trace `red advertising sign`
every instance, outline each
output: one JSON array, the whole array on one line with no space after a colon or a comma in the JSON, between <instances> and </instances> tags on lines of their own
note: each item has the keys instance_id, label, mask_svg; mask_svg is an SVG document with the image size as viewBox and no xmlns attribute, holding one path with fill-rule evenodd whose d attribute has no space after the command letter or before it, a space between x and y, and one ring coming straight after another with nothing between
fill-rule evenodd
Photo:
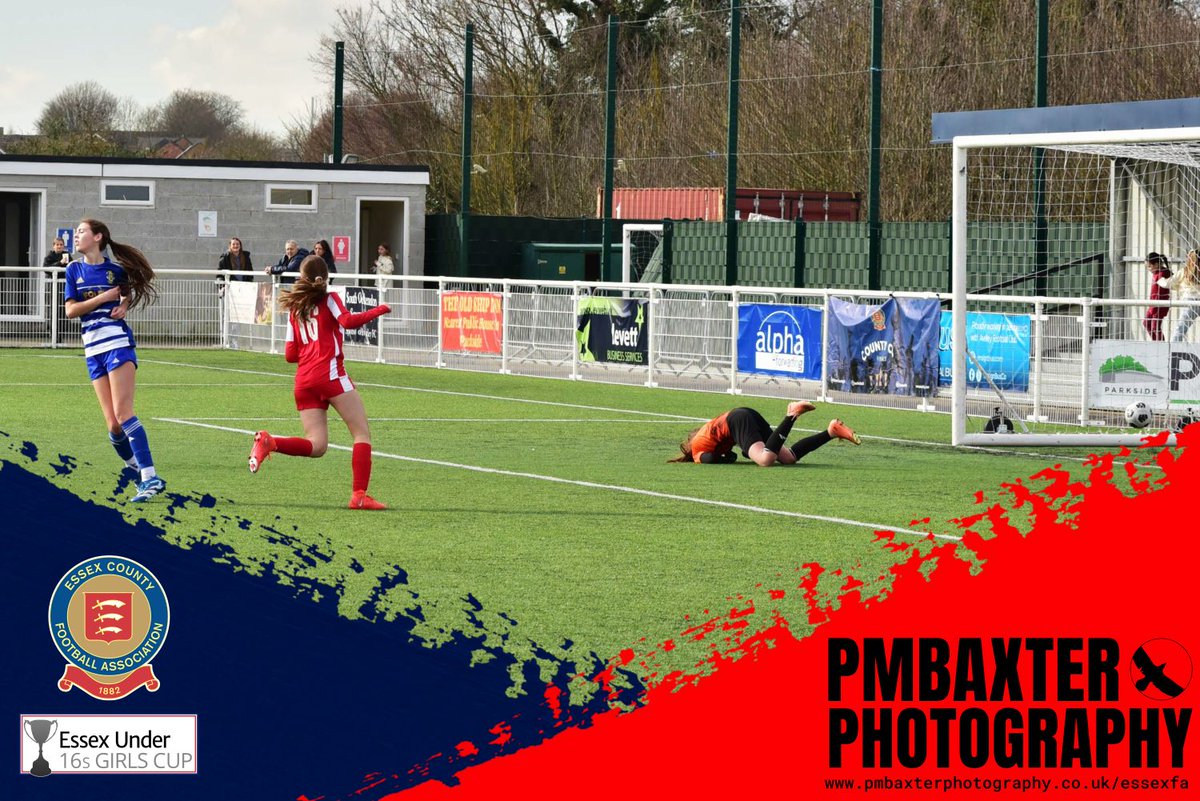
<instances>
[{"instance_id":1,"label":"red advertising sign","mask_svg":"<svg viewBox=\"0 0 1200 801\"><path fill-rule=\"evenodd\" d=\"M349 236L334 236L332 242L333 255L335 262L349 262L351 252Z\"/></svg>"},{"instance_id":2,"label":"red advertising sign","mask_svg":"<svg viewBox=\"0 0 1200 801\"><path fill-rule=\"evenodd\" d=\"M442 295L441 312L441 322L443 349L449 351L464 351L500 354L502 346L502 297L499 293L477 292L448 292Z\"/></svg>"}]
</instances>

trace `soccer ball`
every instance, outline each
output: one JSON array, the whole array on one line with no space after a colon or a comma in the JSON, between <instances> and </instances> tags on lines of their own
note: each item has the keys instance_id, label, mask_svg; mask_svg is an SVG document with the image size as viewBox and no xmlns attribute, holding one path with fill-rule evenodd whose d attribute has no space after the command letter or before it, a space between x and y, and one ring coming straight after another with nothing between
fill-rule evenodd
<instances>
[{"instance_id":1,"label":"soccer ball","mask_svg":"<svg viewBox=\"0 0 1200 801\"><path fill-rule=\"evenodd\" d=\"M1151 422L1152 416L1151 408L1143 401L1138 401L1128 405L1125 410L1125 418L1128 425L1134 428L1144 428Z\"/></svg>"}]
</instances>

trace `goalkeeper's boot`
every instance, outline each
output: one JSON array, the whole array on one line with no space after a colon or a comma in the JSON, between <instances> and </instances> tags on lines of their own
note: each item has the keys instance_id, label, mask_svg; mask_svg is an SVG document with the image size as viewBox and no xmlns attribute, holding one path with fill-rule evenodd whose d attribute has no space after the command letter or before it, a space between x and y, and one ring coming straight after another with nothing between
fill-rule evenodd
<instances>
[{"instance_id":1,"label":"goalkeeper's boot","mask_svg":"<svg viewBox=\"0 0 1200 801\"><path fill-rule=\"evenodd\" d=\"M166 482L160 476L154 476L138 484L136 493L131 500L132 503L142 503L148 501L164 491L166 487Z\"/></svg>"},{"instance_id":2,"label":"goalkeeper's boot","mask_svg":"<svg viewBox=\"0 0 1200 801\"><path fill-rule=\"evenodd\" d=\"M259 470L262 464L277 448L274 438L266 431L259 431L256 434L248 462L250 472L255 473Z\"/></svg>"},{"instance_id":3,"label":"goalkeeper's boot","mask_svg":"<svg viewBox=\"0 0 1200 801\"><path fill-rule=\"evenodd\" d=\"M378 501L367 495L365 491L360 490L353 492L347 508L353 509L370 510L383 510L387 509L386 505Z\"/></svg>"},{"instance_id":4,"label":"goalkeeper's boot","mask_svg":"<svg viewBox=\"0 0 1200 801\"><path fill-rule=\"evenodd\" d=\"M838 419L832 419L827 428L827 431L830 436L848 441L855 445L860 445L861 441L858 435L848 426Z\"/></svg>"}]
</instances>

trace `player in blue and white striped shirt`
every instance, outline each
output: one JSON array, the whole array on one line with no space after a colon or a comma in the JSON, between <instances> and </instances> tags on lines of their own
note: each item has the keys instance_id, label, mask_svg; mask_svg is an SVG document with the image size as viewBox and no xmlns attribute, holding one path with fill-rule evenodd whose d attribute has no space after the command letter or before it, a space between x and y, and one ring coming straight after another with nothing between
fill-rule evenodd
<instances>
[{"instance_id":1,"label":"player in blue and white striped shirt","mask_svg":"<svg viewBox=\"0 0 1200 801\"><path fill-rule=\"evenodd\" d=\"M85 355L90 377L108 426L110 442L128 466L139 470L139 484L131 502L144 502L164 491L166 483L156 472L145 431L133 411L133 403L137 362L134 337L125 319L127 312L141 303L155 298L153 270L142 251L112 240L108 227L99 220L85 219L77 226L75 244L84 259L71 262L66 268L64 294L66 317L81 318ZM104 253L107 248L115 262Z\"/></svg>"}]
</instances>

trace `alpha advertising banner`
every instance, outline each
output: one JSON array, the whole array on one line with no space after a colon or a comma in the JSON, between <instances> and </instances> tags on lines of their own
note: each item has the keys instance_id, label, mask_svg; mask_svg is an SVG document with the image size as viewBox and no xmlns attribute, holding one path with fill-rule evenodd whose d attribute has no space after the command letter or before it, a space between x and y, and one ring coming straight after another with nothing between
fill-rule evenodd
<instances>
[{"instance_id":1,"label":"alpha advertising banner","mask_svg":"<svg viewBox=\"0 0 1200 801\"><path fill-rule=\"evenodd\" d=\"M577 340L580 361L610 362L643 365L648 364L649 320L647 301L642 300L588 297L579 299L577 310Z\"/></svg>"},{"instance_id":2,"label":"alpha advertising banner","mask_svg":"<svg viewBox=\"0 0 1200 801\"><path fill-rule=\"evenodd\" d=\"M1145 401L1152 409L1162 410L1172 406L1192 406L1200 404L1200 349L1186 344L1127 340L1096 340L1091 343L1088 388L1089 404L1095 408L1122 409L1134 401Z\"/></svg>"},{"instance_id":3,"label":"alpha advertising banner","mask_svg":"<svg viewBox=\"0 0 1200 801\"><path fill-rule=\"evenodd\" d=\"M341 292L347 310L352 313L361 313L378 307L381 303L380 292L377 288L360 287L347 285L343 287L336 287L330 291ZM379 319L375 318L357 329L345 329L344 334L344 342L348 344L377 345L379 341Z\"/></svg>"},{"instance_id":4,"label":"alpha advertising banner","mask_svg":"<svg viewBox=\"0 0 1200 801\"><path fill-rule=\"evenodd\" d=\"M500 354L502 350L502 297L499 293L483 292L455 292L443 293L441 304L441 324L443 349L447 351L466 351L480 353Z\"/></svg>"},{"instance_id":5,"label":"alpha advertising banner","mask_svg":"<svg viewBox=\"0 0 1200 801\"><path fill-rule=\"evenodd\" d=\"M739 306L738 351L738 371L819 380L821 375L821 332L823 315L822 310L792 305L748 304Z\"/></svg>"},{"instance_id":6,"label":"alpha advertising banner","mask_svg":"<svg viewBox=\"0 0 1200 801\"><path fill-rule=\"evenodd\" d=\"M966 321L967 347L978 361L979 365L968 359L966 374L969 387L976 388L988 386L988 378L999 390L1028 391L1030 364L1030 319L1028 315L1011 315L994 313L968 312ZM939 384L948 387L952 382L952 312L942 311L940 323L939 356Z\"/></svg>"},{"instance_id":7,"label":"alpha advertising banner","mask_svg":"<svg viewBox=\"0 0 1200 801\"><path fill-rule=\"evenodd\" d=\"M879 306L862 305L831 298L828 332L828 384L830 389L858 393L936 396L938 381L938 347L940 304L936 299L890 298Z\"/></svg>"}]
</instances>

